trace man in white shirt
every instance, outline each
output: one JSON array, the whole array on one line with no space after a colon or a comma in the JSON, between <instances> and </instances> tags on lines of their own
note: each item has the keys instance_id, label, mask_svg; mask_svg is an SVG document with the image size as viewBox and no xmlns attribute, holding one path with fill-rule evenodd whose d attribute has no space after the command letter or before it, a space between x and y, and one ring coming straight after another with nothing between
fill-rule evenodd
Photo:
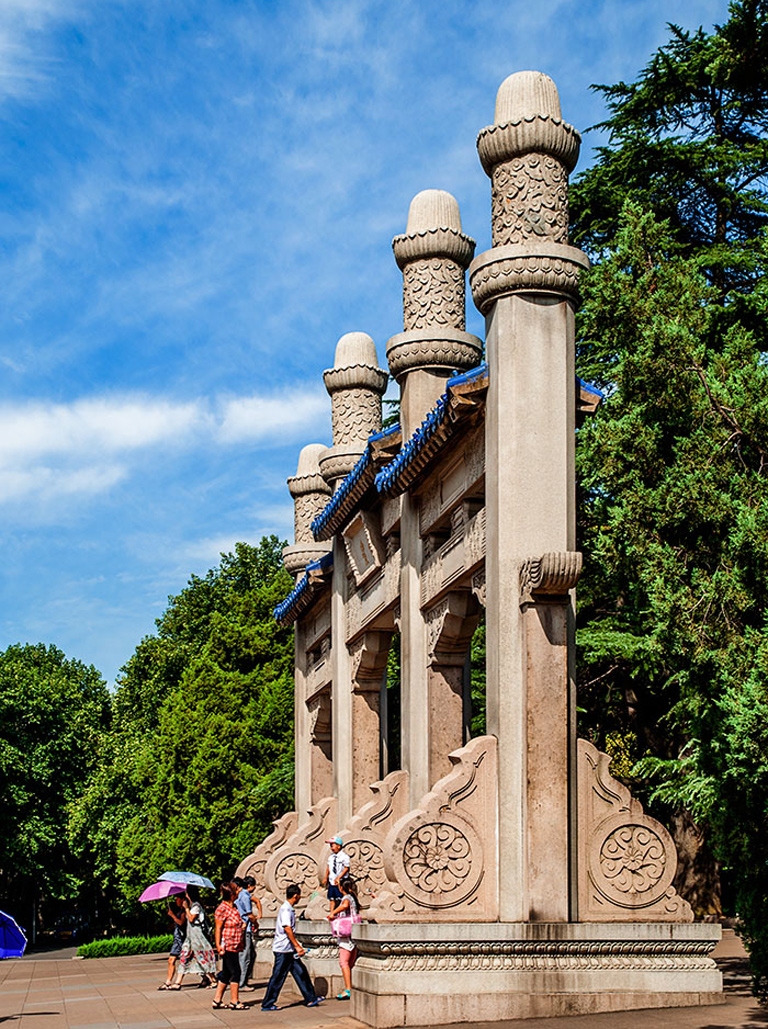
<instances>
[{"instance_id":1,"label":"man in white shirt","mask_svg":"<svg viewBox=\"0 0 768 1029\"><path fill-rule=\"evenodd\" d=\"M338 885L339 881L349 873L350 863L350 858L343 850L343 838L338 835L325 842L330 845L331 851L328 860L322 886L327 886L327 896L332 910L335 903L342 899L342 895Z\"/></svg>"},{"instance_id":2,"label":"man in white shirt","mask_svg":"<svg viewBox=\"0 0 768 1029\"><path fill-rule=\"evenodd\" d=\"M261 1007L262 1011L278 1011L277 1000L288 973L292 975L304 999L306 1006L311 1007L320 1003L326 998L317 996L306 967L300 959L306 952L298 942L295 935L295 924L296 920L295 907L301 896L301 888L297 885L289 885L286 891L286 900L280 908L277 916L272 950L274 957L273 969Z\"/></svg>"}]
</instances>

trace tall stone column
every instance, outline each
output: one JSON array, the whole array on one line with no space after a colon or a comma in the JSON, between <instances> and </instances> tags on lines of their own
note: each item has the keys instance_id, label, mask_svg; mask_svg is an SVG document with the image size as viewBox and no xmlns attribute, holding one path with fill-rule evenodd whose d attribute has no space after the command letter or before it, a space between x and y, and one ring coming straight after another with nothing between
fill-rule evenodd
<instances>
[{"instance_id":1,"label":"tall stone column","mask_svg":"<svg viewBox=\"0 0 768 1029\"><path fill-rule=\"evenodd\" d=\"M462 233L458 203L449 192L428 189L416 195L410 204L406 232L392 240L395 258L403 273L404 331L392 337L387 344L387 356L391 372L401 387L401 423L404 441L410 437L444 391L447 379L457 371L475 367L482 359L482 341L465 331L465 271L474 251L474 241ZM425 620L421 607L420 582L423 553L417 502L407 493L402 499L401 524L402 555L401 614L402 765L409 772L410 803L417 804L433 784L430 760L431 718L445 703L451 711L455 705L452 686L446 677L430 673Z\"/></svg>"},{"instance_id":2,"label":"tall stone column","mask_svg":"<svg viewBox=\"0 0 768 1029\"><path fill-rule=\"evenodd\" d=\"M330 543L316 543L311 531L311 523L328 501L332 492L330 487L320 472L319 458L327 449L324 444L315 443L304 446L300 453L296 476L290 477L287 481L290 493L294 500L295 543L283 549L283 563L289 573L297 577L303 572L307 564L318 559L330 551Z\"/></svg>"},{"instance_id":3,"label":"tall stone column","mask_svg":"<svg viewBox=\"0 0 768 1029\"><path fill-rule=\"evenodd\" d=\"M334 488L348 475L364 452L370 435L381 431L382 415L381 397L387 387L388 375L378 364L374 340L363 332L344 334L337 343L334 366L323 374L332 404L333 446L320 455L319 464L325 480ZM334 560L331 619L332 623L332 678L333 793L337 797L339 826L345 824L353 815L355 787L355 740L359 732L373 733L376 749L376 774L371 781L378 779L378 754L379 726L372 727L370 713L356 699L351 658L347 645L346 608L349 596L347 556L343 539L337 536L334 542Z\"/></svg>"},{"instance_id":4,"label":"tall stone column","mask_svg":"<svg viewBox=\"0 0 768 1029\"><path fill-rule=\"evenodd\" d=\"M568 246L567 179L577 160L581 137L561 117L559 97L553 81L539 72L519 72L506 79L498 91L494 124L479 132L478 146L481 162L492 183L493 249L476 257L469 270L473 299L486 318L486 337L490 379L486 414L487 648L488 729L499 739L500 812L499 819L500 918L505 921L567 921L570 913L569 835L570 789L575 764L572 710L573 588L581 565L575 550L574 434L575 430L574 315L579 271L589 263L581 252Z\"/></svg>"}]
</instances>

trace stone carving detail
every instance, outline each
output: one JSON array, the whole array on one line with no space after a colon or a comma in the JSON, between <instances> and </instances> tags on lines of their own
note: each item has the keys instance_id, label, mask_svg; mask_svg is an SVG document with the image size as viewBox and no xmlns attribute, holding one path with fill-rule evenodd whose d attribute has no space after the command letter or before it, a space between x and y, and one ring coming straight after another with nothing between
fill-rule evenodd
<instances>
[{"instance_id":1,"label":"stone carving detail","mask_svg":"<svg viewBox=\"0 0 768 1029\"><path fill-rule=\"evenodd\" d=\"M449 756L453 767L450 773L438 782L417 808L400 818L387 834L383 849L387 882L372 904L369 915L379 923L418 919L420 911L429 910L431 921L494 921L498 916L495 847L484 850L483 841L494 839L496 819L497 774L496 737L478 737Z\"/></svg>"},{"instance_id":2,"label":"stone carving detail","mask_svg":"<svg viewBox=\"0 0 768 1029\"><path fill-rule=\"evenodd\" d=\"M425 328L413 329L392 336L387 343L386 354L391 373L396 378L415 368L454 369L466 370L476 366L482 360L483 348L479 338L462 330L438 325Z\"/></svg>"},{"instance_id":3,"label":"stone carving detail","mask_svg":"<svg viewBox=\"0 0 768 1029\"><path fill-rule=\"evenodd\" d=\"M359 388L351 388L335 392L332 397L332 417L333 437L335 445L351 445L355 443L362 443L361 454L370 434L380 431L382 414L381 395L369 389Z\"/></svg>"},{"instance_id":4,"label":"stone carving detail","mask_svg":"<svg viewBox=\"0 0 768 1029\"><path fill-rule=\"evenodd\" d=\"M485 566L481 569L474 573L472 577L471 584L472 592L482 606L486 608L486 577Z\"/></svg>"},{"instance_id":5,"label":"stone carving detail","mask_svg":"<svg viewBox=\"0 0 768 1029\"><path fill-rule=\"evenodd\" d=\"M351 874L358 880L358 892L364 906L370 894L378 894L388 886L384 866L384 846L387 833L392 826L407 810L408 777L405 771L397 770L370 786L370 800L361 807L359 811L341 830L345 850L351 858ZM324 895L319 895L307 906L306 917L324 919L327 914L327 901ZM324 847L320 861L327 860L328 849Z\"/></svg>"},{"instance_id":6,"label":"stone carving detail","mask_svg":"<svg viewBox=\"0 0 768 1029\"><path fill-rule=\"evenodd\" d=\"M605 969L672 972L677 971L715 971L717 966L709 955L716 941L706 939L698 941L566 941L544 940L474 941L382 941L360 940L358 944L363 967L373 958L376 968L383 971L480 970L525 970L580 971Z\"/></svg>"},{"instance_id":7,"label":"stone carving detail","mask_svg":"<svg viewBox=\"0 0 768 1029\"><path fill-rule=\"evenodd\" d=\"M249 875L253 876L257 884L257 893L262 901L263 914L268 916L275 915L282 901L270 894L266 885L265 872L267 862L270 856L285 843L286 839L296 831L298 816L296 812L289 812L273 823L274 828L272 833L255 849L253 853L244 859L237 868L236 875L242 877Z\"/></svg>"},{"instance_id":8,"label":"stone carving detail","mask_svg":"<svg viewBox=\"0 0 768 1029\"><path fill-rule=\"evenodd\" d=\"M351 678L355 692L378 691L381 687L387 663L391 638L391 632L368 631L350 647L351 661Z\"/></svg>"},{"instance_id":9,"label":"stone carving detail","mask_svg":"<svg viewBox=\"0 0 768 1029\"><path fill-rule=\"evenodd\" d=\"M546 154L529 153L497 165L492 172L492 229L494 246L522 243L532 239L567 244L568 238L568 175L561 162Z\"/></svg>"},{"instance_id":10,"label":"stone carving detail","mask_svg":"<svg viewBox=\"0 0 768 1029\"><path fill-rule=\"evenodd\" d=\"M464 833L453 825L442 823L431 823L417 828L406 841L403 848L403 868L410 881L421 891L432 894L444 894L460 888L472 870L472 853L469 841Z\"/></svg>"},{"instance_id":11,"label":"stone carving detail","mask_svg":"<svg viewBox=\"0 0 768 1029\"><path fill-rule=\"evenodd\" d=\"M602 845L599 856L600 869L604 878L618 894L645 893L654 888L665 875L666 855L663 842L658 835L645 825L622 825L607 836Z\"/></svg>"},{"instance_id":12,"label":"stone carving detail","mask_svg":"<svg viewBox=\"0 0 768 1029\"><path fill-rule=\"evenodd\" d=\"M359 892L363 894L377 892L384 887L386 880L386 874L384 868L383 853L380 845L369 839L355 839L345 844L345 850L350 858L350 873L357 882Z\"/></svg>"},{"instance_id":13,"label":"stone carving detail","mask_svg":"<svg viewBox=\"0 0 768 1029\"><path fill-rule=\"evenodd\" d=\"M309 901L311 893L318 889L321 870L321 859L326 849L324 840L337 831L336 822L337 803L335 798L329 797L320 801L309 810L308 817L270 856L266 864L264 876L265 886L279 906L284 900L286 886L295 882L302 887L302 897L298 907L303 909Z\"/></svg>"},{"instance_id":14,"label":"stone carving detail","mask_svg":"<svg viewBox=\"0 0 768 1029\"><path fill-rule=\"evenodd\" d=\"M316 695L308 701L309 721L309 732L311 741L323 743L330 741L332 728L331 721L331 697L330 690L326 689Z\"/></svg>"},{"instance_id":15,"label":"stone carving detail","mask_svg":"<svg viewBox=\"0 0 768 1029\"><path fill-rule=\"evenodd\" d=\"M468 590L449 592L440 602L427 612L426 617L428 640L428 664L433 665L452 666L463 665L471 640L479 619L478 603Z\"/></svg>"},{"instance_id":16,"label":"stone carving detail","mask_svg":"<svg viewBox=\"0 0 768 1029\"><path fill-rule=\"evenodd\" d=\"M315 541L310 527L313 520L324 508L328 500L328 495L324 492L313 492L297 496L294 501L295 542L315 545Z\"/></svg>"},{"instance_id":17,"label":"stone carving detail","mask_svg":"<svg viewBox=\"0 0 768 1029\"><path fill-rule=\"evenodd\" d=\"M644 813L642 806L609 772L610 758L585 740L578 740L577 782L578 792L578 920L583 921L655 921L686 922L694 920L691 908L675 891L672 885L677 865L677 856L674 843L666 829L657 821Z\"/></svg>"},{"instance_id":18,"label":"stone carving detail","mask_svg":"<svg viewBox=\"0 0 768 1029\"><path fill-rule=\"evenodd\" d=\"M470 266L469 277L474 303L484 315L499 297L517 292L552 293L566 296L575 302L579 300L578 280L580 272L589 267L589 261L582 252L573 247L545 242L541 244L529 243L497 247L478 256Z\"/></svg>"},{"instance_id":19,"label":"stone carving detail","mask_svg":"<svg viewBox=\"0 0 768 1029\"><path fill-rule=\"evenodd\" d=\"M403 268L403 302L405 330L422 329L432 326L444 326L463 330L465 325L465 284L464 269L453 261L438 257L416 259Z\"/></svg>"},{"instance_id":20,"label":"stone carving detail","mask_svg":"<svg viewBox=\"0 0 768 1029\"><path fill-rule=\"evenodd\" d=\"M295 883L302 885L302 891L310 891L319 888L317 861L308 855L303 853L289 854L282 858L274 869L273 876L274 882L283 895L288 885Z\"/></svg>"},{"instance_id":21,"label":"stone carving detail","mask_svg":"<svg viewBox=\"0 0 768 1029\"><path fill-rule=\"evenodd\" d=\"M533 594L545 594L559 596L565 596L577 583L582 570L583 561L581 552L550 552L539 558L531 558L524 562L520 571L520 604L533 603Z\"/></svg>"}]
</instances>

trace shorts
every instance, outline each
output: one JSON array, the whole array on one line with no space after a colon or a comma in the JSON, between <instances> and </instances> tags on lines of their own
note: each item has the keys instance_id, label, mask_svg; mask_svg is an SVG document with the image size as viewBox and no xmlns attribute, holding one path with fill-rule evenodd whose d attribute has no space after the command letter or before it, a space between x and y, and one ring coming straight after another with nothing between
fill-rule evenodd
<instances>
[{"instance_id":1,"label":"shorts","mask_svg":"<svg viewBox=\"0 0 768 1029\"><path fill-rule=\"evenodd\" d=\"M347 967L351 970L355 965L358 951L356 947L350 950L340 946L339 949L339 961L341 968Z\"/></svg>"},{"instance_id":2,"label":"shorts","mask_svg":"<svg viewBox=\"0 0 768 1029\"><path fill-rule=\"evenodd\" d=\"M329 885L327 889L327 896L329 900L339 900L343 897L341 891L338 886L333 885Z\"/></svg>"},{"instance_id":3,"label":"shorts","mask_svg":"<svg viewBox=\"0 0 768 1029\"><path fill-rule=\"evenodd\" d=\"M169 956L174 957L179 957L181 954L185 937L185 933L178 930L174 931L172 944L169 952Z\"/></svg>"},{"instance_id":4,"label":"shorts","mask_svg":"<svg viewBox=\"0 0 768 1029\"><path fill-rule=\"evenodd\" d=\"M219 982L227 984L233 981L239 983L241 974L240 963L240 952L224 951L222 958L222 970L216 975Z\"/></svg>"}]
</instances>

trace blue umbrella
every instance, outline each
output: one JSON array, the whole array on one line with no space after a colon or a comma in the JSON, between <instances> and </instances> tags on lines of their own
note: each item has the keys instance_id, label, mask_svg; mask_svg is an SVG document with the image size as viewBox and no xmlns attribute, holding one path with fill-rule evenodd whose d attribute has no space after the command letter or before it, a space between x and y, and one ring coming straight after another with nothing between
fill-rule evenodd
<instances>
[{"instance_id":1,"label":"blue umbrella","mask_svg":"<svg viewBox=\"0 0 768 1029\"><path fill-rule=\"evenodd\" d=\"M22 956L27 944L27 940L24 932L10 915L0 911L0 959Z\"/></svg>"},{"instance_id":2,"label":"blue umbrella","mask_svg":"<svg viewBox=\"0 0 768 1029\"><path fill-rule=\"evenodd\" d=\"M215 888L213 883L208 879L195 873L180 871L167 871L158 877L158 881L166 881L178 884L191 885L211 889Z\"/></svg>"}]
</instances>

